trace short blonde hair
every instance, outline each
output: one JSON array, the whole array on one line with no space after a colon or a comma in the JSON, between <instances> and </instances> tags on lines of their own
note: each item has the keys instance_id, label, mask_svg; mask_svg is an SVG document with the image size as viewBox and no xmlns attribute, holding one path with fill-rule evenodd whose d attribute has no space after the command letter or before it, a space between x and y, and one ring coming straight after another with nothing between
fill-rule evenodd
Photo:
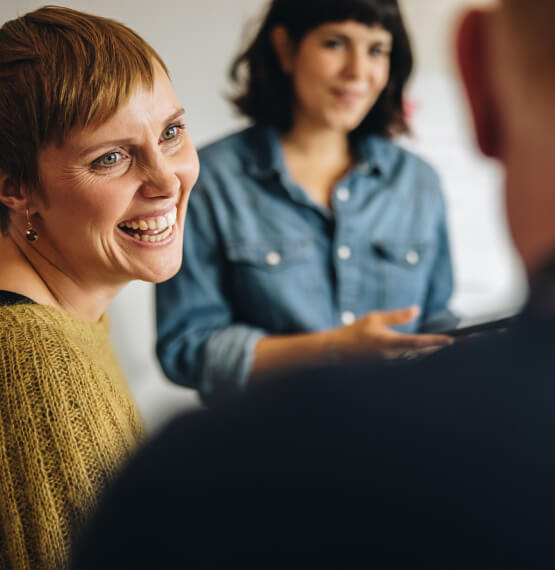
<instances>
[{"instance_id":1,"label":"short blonde hair","mask_svg":"<svg viewBox=\"0 0 555 570\"><path fill-rule=\"evenodd\" d=\"M32 189L40 187L37 160L39 148L53 141L60 145L73 128L99 124L110 118L128 98L133 87L139 82L152 88L155 62L167 73L167 69L158 54L143 39L130 29L116 21L62 7L47 6L5 23L0 29L0 170L17 184ZM9 225L9 210L0 203L0 231L6 235Z\"/></svg>"}]
</instances>

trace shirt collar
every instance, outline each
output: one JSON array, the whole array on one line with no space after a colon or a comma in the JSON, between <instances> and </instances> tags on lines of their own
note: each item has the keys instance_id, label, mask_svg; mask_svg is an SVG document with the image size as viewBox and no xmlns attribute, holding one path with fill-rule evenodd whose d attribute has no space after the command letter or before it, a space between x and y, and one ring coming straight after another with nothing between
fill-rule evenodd
<instances>
[{"instance_id":1,"label":"shirt collar","mask_svg":"<svg viewBox=\"0 0 555 570\"><path fill-rule=\"evenodd\" d=\"M270 126L257 126L249 128L247 135L247 145L245 159L247 171L253 176L257 178L269 178L277 174L284 175L286 171L279 135L276 129Z\"/></svg>"},{"instance_id":2,"label":"shirt collar","mask_svg":"<svg viewBox=\"0 0 555 570\"><path fill-rule=\"evenodd\" d=\"M396 146L388 140L374 135L371 135L363 139L356 145L355 150L357 161L355 166L361 174L370 175L375 175L388 177L394 166L396 151L395 153Z\"/></svg>"},{"instance_id":3,"label":"shirt collar","mask_svg":"<svg viewBox=\"0 0 555 570\"><path fill-rule=\"evenodd\" d=\"M253 126L248 133L248 151L245 157L247 169L250 174L258 178L267 178L277 174L284 176L287 171L285 164L278 131L270 126ZM396 146L387 139L372 135L365 138L357 144L355 150L356 158L355 170L364 175L388 176L394 167L396 153Z\"/></svg>"}]
</instances>

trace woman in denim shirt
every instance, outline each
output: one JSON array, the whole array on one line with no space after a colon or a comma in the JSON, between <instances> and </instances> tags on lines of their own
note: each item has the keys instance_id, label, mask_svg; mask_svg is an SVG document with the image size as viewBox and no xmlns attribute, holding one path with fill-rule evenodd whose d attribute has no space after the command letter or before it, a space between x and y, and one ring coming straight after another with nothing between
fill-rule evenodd
<instances>
[{"instance_id":1,"label":"woman in denim shirt","mask_svg":"<svg viewBox=\"0 0 555 570\"><path fill-rule=\"evenodd\" d=\"M447 336L418 332L447 330L457 322L446 306L453 288L444 203L437 175L424 161L390 141L393 136L407 131L403 108L402 92L412 67L411 50L396 0L274 0L256 37L234 63L231 74L238 90L233 101L240 112L253 120L255 125L200 150L201 174L190 201L184 241L184 257L181 272L157 288L158 356L167 375L177 383L197 388L207 402L238 391L250 380L282 367L371 353L390 358L407 351L435 347L451 342Z\"/></svg>"}]
</instances>

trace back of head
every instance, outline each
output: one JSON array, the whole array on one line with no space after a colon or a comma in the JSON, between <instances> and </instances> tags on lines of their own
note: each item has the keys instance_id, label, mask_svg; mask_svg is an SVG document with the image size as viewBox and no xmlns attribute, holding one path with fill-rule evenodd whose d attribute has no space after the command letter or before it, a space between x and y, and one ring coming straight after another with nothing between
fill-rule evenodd
<instances>
[{"instance_id":1,"label":"back of head","mask_svg":"<svg viewBox=\"0 0 555 570\"><path fill-rule=\"evenodd\" d=\"M250 44L234 61L230 75L237 87L237 92L231 99L239 112L257 122L274 126L286 132L292 125L293 88L289 77L282 70L271 41L272 30L279 26L285 28L292 43L297 47L308 32L325 23L352 20L370 26L379 25L392 34L393 42L389 82L372 110L357 130L362 134L373 133L387 136L408 130L403 113L402 97L403 89L412 69L412 54L408 37L400 12L397 0L273 0L256 35Z\"/></svg>"},{"instance_id":2,"label":"back of head","mask_svg":"<svg viewBox=\"0 0 555 570\"><path fill-rule=\"evenodd\" d=\"M555 82L555 2L551 0L535 0L531 2L527 0L502 0L501 4L507 16L507 20L515 42L519 47L520 58L518 62L530 72L543 74L546 79Z\"/></svg>"},{"instance_id":3,"label":"back of head","mask_svg":"<svg viewBox=\"0 0 555 570\"><path fill-rule=\"evenodd\" d=\"M110 118L127 99L135 84L139 82L152 86L155 62L167 71L161 59L151 47L134 32L118 22L62 7L47 6L5 23L0 30L0 172L8 176L18 185L31 189L40 186L37 159L39 149L50 141L61 143L72 128L98 124ZM9 212L5 206L0 205L0 230L6 234L9 222Z\"/></svg>"}]
</instances>

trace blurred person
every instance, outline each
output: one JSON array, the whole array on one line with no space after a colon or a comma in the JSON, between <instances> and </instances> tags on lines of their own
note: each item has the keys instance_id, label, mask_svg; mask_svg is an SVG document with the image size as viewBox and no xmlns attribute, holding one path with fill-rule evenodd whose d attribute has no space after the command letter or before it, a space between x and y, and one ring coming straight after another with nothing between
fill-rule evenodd
<instances>
[{"instance_id":1,"label":"blurred person","mask_svg":"<svg viewBox=\"0 0 555 570\"><path fill-rule=\"evenodd\" d=\"M446 345L450 340L442 335L413 333L453 329L457 321L447 307L452 291L452 274L444 202L437 175L427 163L393 142L394 136L408 131L403 105L404 88L412 68L412 51L396 0L273 0L255 38L233 63L231 75L237 89L233 101L237 110L255 125L200 150L200 178L191 199L181 271L172 279L157 286L158 357L169 379L199 390L205 402L214 402L240 391L250 380L287 365L338 360L366 353L390 358L417 348Z\"/></svg>"},{"instance_id":2,"label":"blurred person","mask_svg":"<svg viewBox=\"0 0 555 570\"><path fill-rule=\"evenodd\" d=\"M529 301L511 330L503 335L466 340L419 361L369 369L367 365L309 370L260 384L234 404L181 416L139 454L106 496L83 543L75 568L554 568L555 488L554 384L555 354L555 188L555 107L555 4L550 0L504 0L490 10L472 10L463 18L458 35L458 58L469 97L481 150L504 163L506 174L506 202L512 235L529 274Z\"/></svg>"},{"instance_id":3,"label":"blurred person","mask_svg":"<svg viewBox=\"0 0 555 570\"><path fill-rule=\"evenodd\" d=\"M165 65L155 51L133 31L114 21L60 7L45 7L5 23L0 29L0 258L0 508L0 569L65 568L72 540L95 505L99 493L143 438L143 424L110 344L107 306L124 285L135 278L157 283L170 277L180 267L183 229L188 196L198 172L198 158L183 126L183 110L171 85Z\"/></svg>"}]
</instances>

